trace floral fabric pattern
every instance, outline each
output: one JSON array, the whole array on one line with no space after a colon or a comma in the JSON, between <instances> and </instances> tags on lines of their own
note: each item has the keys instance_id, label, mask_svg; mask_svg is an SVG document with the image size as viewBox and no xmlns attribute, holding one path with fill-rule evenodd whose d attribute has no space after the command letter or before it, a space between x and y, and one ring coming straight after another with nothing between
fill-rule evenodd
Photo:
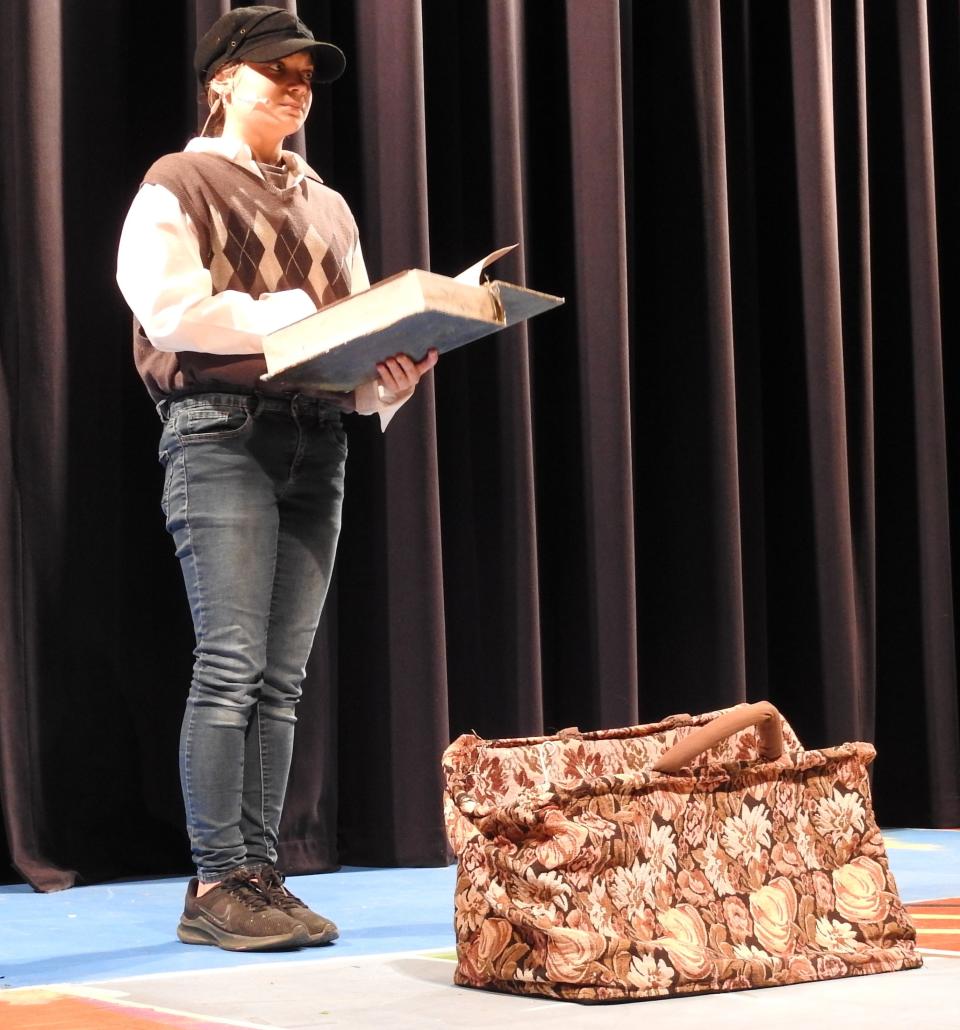
<instances>
[{"instance_id":1,"label":"floral fabric pattern","mask_svg":"<svg viewBox=\"0 0 960 1030\"><path fill-rule=\"evenodd\" d=\"M569 729L553 737L487 741L466 734L451 744L444 755L446 828L459 862L454 917L458 946L457 984L585 1001L620 1000L777 985L918 967L914 930L899 899L873 813L866 770L876 751L864 742L805 752L788 724L783 722L784 754L774 761L760 759L754 730L737 732L678 774L654 773L651 765L680 738L722 713L675 716L658 724L581 734Z\"/></svg>"}]
</instances>

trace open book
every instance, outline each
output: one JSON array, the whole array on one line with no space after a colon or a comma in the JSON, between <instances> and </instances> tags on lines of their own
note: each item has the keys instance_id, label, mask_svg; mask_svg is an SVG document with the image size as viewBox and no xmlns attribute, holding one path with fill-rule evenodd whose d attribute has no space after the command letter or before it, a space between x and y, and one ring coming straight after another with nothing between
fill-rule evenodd
<instances>
[{"instance_id":1,"label":"open book","mask_svg":"<svg viewBox=\"0 0 960 1030\"><path fill-rule=\"evenodd\" d=\"M327 305L315 313L264 337L264 354L268 370L263 379L281 387L346 391L377 378L376 364L392 354L406 353L419 362L431 347L443 353L503 329L565 302L560 298L501 281L478 283L484 268L513 248L508 246L488 256L454 278L418 269L404 271L381 281L362 292Z\"/></svg>"}]
</instances>

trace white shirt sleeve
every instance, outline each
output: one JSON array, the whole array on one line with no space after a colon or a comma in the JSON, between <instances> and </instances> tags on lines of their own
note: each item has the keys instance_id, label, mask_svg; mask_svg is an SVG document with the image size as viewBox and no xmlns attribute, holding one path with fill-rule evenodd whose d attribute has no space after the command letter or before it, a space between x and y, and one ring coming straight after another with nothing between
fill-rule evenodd
<instances>
[{"instance_id":1,"label":"white shirt sleeve","mask_svg":"<svg viewBox=\"0 0 960 1030\"><path fill-rule=\"evenodd\" d=\"M317 309L305 291L297 289L281 291L255 298L241 291L225 291L213 295L211 275L201 262L197 231L173 194L160 184L146 184L139 190L125 220L119 245L117 283L152 344L161 351L194 351L224 354L262 353L262 336L313 313Z\"/></svg>"},{"instance_id":2,"label":"white shirt sleeve","mask_svg":"<svg viewBox=\"0 0 960 1030\"><path fill-rule=\"evenodd\" d=\"M351 268L351 294L359 293L369 289L370 283L359 241L358 241L354 251Z\"/></svg>"}]
</instances>

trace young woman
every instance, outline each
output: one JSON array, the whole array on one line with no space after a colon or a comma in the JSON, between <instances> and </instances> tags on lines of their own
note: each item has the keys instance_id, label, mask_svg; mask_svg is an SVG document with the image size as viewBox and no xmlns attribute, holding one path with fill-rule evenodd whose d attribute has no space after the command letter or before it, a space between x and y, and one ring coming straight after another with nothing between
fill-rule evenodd
<instances>
[{"instance_id":1,"label":"young woman","mask_svg":"<svg viewBox=\"0 0 960 1030\"><path fill-rule=\"evenodd\" d=\"M378 366L379 380L350 394L287 395L264 388L261 336L369 285L353 218L346 204L297 155L282 149L283 139L301 128L310 110L312 83L333 81L346 65L340 49L317 40L299 19L278 7L256 6L231 11L216 22L199 43L194 64L212 110L203 134L181 153L164 156L149 169L124 225L118 256L118 283L137 319L136 364L164 422L159 455L166 472L162 505L183 572L196 634L195 663L181 734L180 773L196 877L191 880L177 934L182 941L237 950L263 950L331 942L338 929L287 891L276 868L278 831L292 752L296 702L332 571L340 521L346 441L339 419L344 409L379 415L383 427L437 360L433 350L419 363L400 353Z\"/></svg>"}]
</instances>

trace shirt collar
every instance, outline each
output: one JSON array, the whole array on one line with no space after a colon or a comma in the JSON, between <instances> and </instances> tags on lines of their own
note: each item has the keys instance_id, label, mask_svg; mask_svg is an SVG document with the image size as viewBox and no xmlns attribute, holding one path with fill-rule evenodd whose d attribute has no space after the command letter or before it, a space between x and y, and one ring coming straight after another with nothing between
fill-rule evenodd
<instances>
[{"instance_id":1,"label":"shirt collar","mask_svg":"<svg viewBox=\"0 0 960 1030\"><path fill-rule=\"evenodd\" d=\"M195 137L189 141L185 148L185 152L218 154L240 165L262 178L262 172L254 159L249 145L241 141L219 137ZM293 173L293 179L289 184L288 188L296 187L305 176L321 183L322 179L296 152L282 150L282 157L287 166Z\"/></svg>"}]
</instances>

